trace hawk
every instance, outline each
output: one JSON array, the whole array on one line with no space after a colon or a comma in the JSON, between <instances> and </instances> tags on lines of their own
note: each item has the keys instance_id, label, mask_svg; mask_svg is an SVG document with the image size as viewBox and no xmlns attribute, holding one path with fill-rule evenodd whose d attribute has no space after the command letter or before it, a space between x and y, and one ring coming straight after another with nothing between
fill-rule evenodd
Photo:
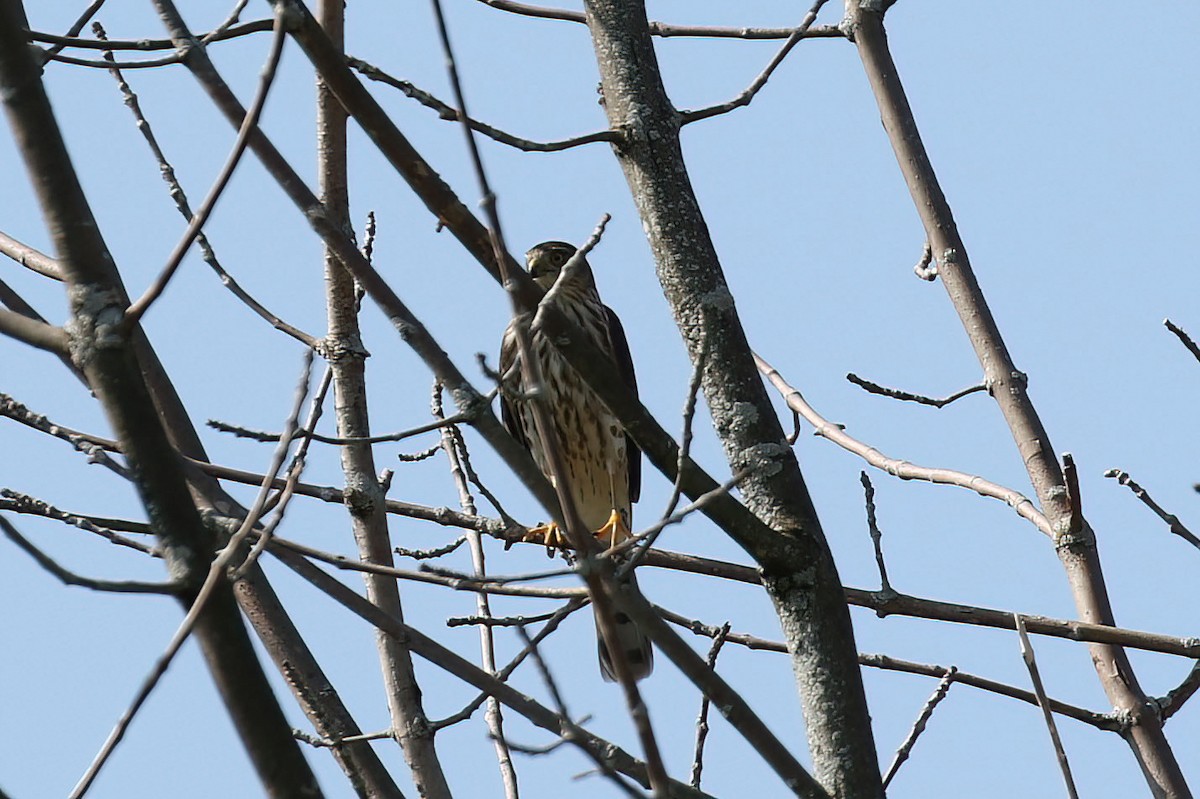
<instances>
[{"instance_id":1,"label":"hawk","mask_svg":"<svg viewBox=\"0 0 1200 799\"><path fill-rule=\"evenodd\" d=\"M544 396L564 458L569 488L584 525L608 546L630 537L632 505L639 498L641 477L641 452L620 423L545 335L535 328L531 331L531 352L540 367ZM611 359L626 386L636 393L636 380L627 340L617 315L601 301L590 266L582 259L560 280L563 267L577 251L572 244L550 240L535 246L526 253L527 268L534 281L547 291L558 282L555 294L548 299L590 337L597 349ZM553 481L546 455L527 402L520 397L529 389L523 384L513 324L504 333L499 364L507 386L519 386L517 394L501 392L501 416L506 428L530 453L542 472ZM622 648L636 680L647 676L653 668L652 650L649 640L629 617L617 612L617 633ZM556 525L552 523L530 529L530 539L556 545L564 540ZM611 659L604 641L599 639L599 659L602 676L608 681L615 681Z\"/></svg>"}]
</instances>

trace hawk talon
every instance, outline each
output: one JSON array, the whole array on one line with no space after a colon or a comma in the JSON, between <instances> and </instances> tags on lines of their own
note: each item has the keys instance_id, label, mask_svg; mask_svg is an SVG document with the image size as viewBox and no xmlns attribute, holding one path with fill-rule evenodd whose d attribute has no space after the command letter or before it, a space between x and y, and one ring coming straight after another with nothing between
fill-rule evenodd
<instances>
[{"instance_id":1,"label":"hawk talon","mask_svg":"<svg viewBox=\"0 0 1200 799\"><path fill-rule=\"evenodd\" d=\"M574 549L564 530L553 522L548 522L527 529L526 534L520 539L526 543L544 544L548 557L553 557L556 550L563 551ZM609 518L603 526L592 533L593 537L609 550L633 536L619 511L614 508Z\"/></svg>"},{"instance_id":2,"label":"hawk talon","mask_svg":"<svg viewBox=\"0 0 1200 799\"><path fill-rule=\"evenodd\" d=\"M632 534L619 511L614 508L607 522L598 530L594 534L595 538L610 549L632 537Z\"/></svg>"},{"instance_id":3,"label":"hawk talon","mask_svg":"<svg viewBox=\"0 0 1200 799\"><path fill-rule=\"evenodd\" d=\"M556 550L565 550L570 548L569 542L561 528L554 522L548 522L527 529L526 535L521 539L525 542L543 544L546 548L547 557L553 558Z\"/></svg>"}]
</instances>

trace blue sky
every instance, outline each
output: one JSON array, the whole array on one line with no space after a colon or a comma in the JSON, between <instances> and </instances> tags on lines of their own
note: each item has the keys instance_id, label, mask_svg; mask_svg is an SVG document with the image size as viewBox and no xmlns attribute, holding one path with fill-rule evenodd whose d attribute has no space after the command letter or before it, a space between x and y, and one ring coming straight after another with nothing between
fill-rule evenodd
<instances>
[{"instance_id":1,"label":"blue sky","mask_svg":"<svg viewBox=\"0 0 1200 799\"><path fill-rule=\"evenodd\" d=\"M901 1L888 15L891 46L927 146L990 304L1058 453L1073 452L1120 624L1134 628L1196 636L1195 582L1200 556L1102 472L1127 469L1163 505L1200 529L1197 397L1200 366L1161 325L1167 316L1200 338L1198 66L1199 9L1182 4L1087 3ZM924 239L852 45L837 39L800 44L750 107L684 129L688 166L750 340L825 416L892 457L968 471L1031 494L1020 458L994 404L981 394L936 411L867 395L844 379L846 373L936 396L976 383L981 372L942 286L911 275ZM65 589L7 542L0 543L0 708L12 734L0 763L0 786L16 798L66 795L180 621L174 602ZM606 144L555 154L524 154L484 141L484 157L514 252L546 239L584 240L604 212L614 217L592 260L603 297L624 318L646 406L676 431L690 371L621 172ZM1050 543L1004 505L952 487L907 483L872 472L890 576L897 590L933 598L1071 619L1073 601ZM194 417L278 429L287 412L302 356L297 346L240 307L194 253L144 323ZM517 18L468 0L446 2L472 114L517 135L548 141L605 127L587 30L571 23ZM502 292L434 221L358 131L351 132L352 207L358 225L370 209L380 219L375 264L480 388L474 353L496 354L509 311ZM52 64L45 77L72 155L114 257L135 294L153 278L184 228L107 73ZM187 645L89 795L100 797L254 795L254 777L192 645ZM960 685L952 688L888 795L1062 796L1054 755L1037 709ZM325 330L319 242L254 160L244 160L207 229L219 257L241 283L280 316L318 336ZM126 73L195 206L204 195L234 137L183 67ZM139 518L132 491L64 446L11 423L0 424L0 484L74 511ZM268 572L363 728L388 725L371 630L269 561ZM859 649L950 666L1027 688L1014 633L854 613ZM805 432L796 447L845 585L877 587L856 458ZM350 7L349 51L450 100L428 5L361 2ZM669 38L656 43L669 93L679 108L697 108L736 95L768 61L779 43ZM400 430L427 420L430 375L372 307L363 314L374 429ZM643 568L639 581L648 597L690 617L775 639L780 631L764 594L750 588ZM105 433L100 409L56 361L8 340L0 341L0 389L69 427ZM578 613L547 650L574 715L591 715L594 731L638 750L615 689L598 681L590 618ZM787 658L727 647L719 668L806 762L802 721ZM1060 717L1059 726L1082 796L1147 795L1136 761L1119 738ZM305 178L314 178L311 70L299 50L288 47L262 126ZM389 88L371 87L398 125L470 206L478 199L459 131ZM71 529L15 517L20 528L68 566L94 576L161 578L160 566ZM698 696L663 658L645 690L671 774L687 779ZM882 763L888 763L936 681L868 670L865 675ZM785 791L724 722L713 724L704 787L720 797ZM1034 638L1048 693L1101 712L1108 707L1082 644ZM503 795L480 721L445 732L438 740L457 796ZM787 26L804 15L794 3L652 2L651 17L677 23ZM404 584L407 618L467 657L478 657L475 633L442 622L474 611L470 595ZM0 230L38 247L50 246L10 136L0 136ZM574 752L517 761L526 797L613 795ZM434 443L433 436L377 450L379 466L398 470L389 497L452 507L457 498L442 460L407 466L393 456ZM279 533L335 552L354 551L340 510L306 499L294 505ZM269 39L261 34L210 49L224 75L245 100L251 96ZM744 562L744 556L703 518L692 518L660 539L665 548ZM533 523L542 517L478 439L469 437L477 468L517 518ZM163 35L149 3L114 3L98 16L114 39ZM61 288L4 261L0 274L54 322L65 318ZM1200 779L1200 711L1188 705L1166 728L1187 775ZM1145 689L1162 696L1191 666L1167 655L1132 654ZM221 463L260 471L270 450L205 430L209 453ZM454 713L473 693L418 666L430 716ZM445 543L454 531L400 518L391 521L395 544L413 548ZM58 0L28 5L37 29L63 32L84 4ZM505 574L546 567L542 554L488 545L489 568ZM649 467L636 520L648 524L665 504L671 486ZM704 413L697 416L697 456L715 475L728 474ZM332 759L310 755L328 797L351 795ZM305 478L338 486L337 453L318 449ZM227 10L198 2L180 4L194 30L208 30ZM497 613L537 613L549 607L535 600L497 600ZM508 714L513 739L539 745L547 738ZM404 767L394 744L376 745L405 786ZM543 697L535 672L522 668L515 684ZM308 728L278 679L274 684L296 726ZM464 551L445 565L470 568ZM841 18L834 2L818 22Z\"/></svg>"}]
</instances>

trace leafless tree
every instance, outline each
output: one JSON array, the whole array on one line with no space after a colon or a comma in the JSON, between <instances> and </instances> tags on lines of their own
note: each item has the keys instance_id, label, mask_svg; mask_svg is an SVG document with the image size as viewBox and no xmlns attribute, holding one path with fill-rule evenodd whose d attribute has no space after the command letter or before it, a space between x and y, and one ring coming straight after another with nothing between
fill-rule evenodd
<instances>
[{"instance_id":1,"label":"leafless tree","mask_svg":"<svg viewBox=\"0 0 1200 799\"><path fill-rule=\"evenodd\" d=\"M96 591L172 596L185 616L70 795L86 795L186 640L194 637L245 752L269 796L338 795L315 777L310 761L329 752L356 795L451 797L467 763L439 737L481 715L506 798L519 796L524 757L575 749L613 795L701 797L710 719L719 714L788 791L803 797L881 797L954 684L971 686L1040 708L1069 796L1085 763L1070 763L1057 726L1069 719L1122 738L1155 797L1190 797L1182 756L1195 743L1169 743L1163 727L1200 686L1200 664L1161 698L1143 689L1127 652L1142 649L1200 662L1200 639L1118 627L1071 455L1059 458L984 297L909 103L885 33L886 0L817 1L789 28L720 28L653 22L639 0L584 0L582 11L481 0L502 18L543 18L587 32L594 51L606 129L552 143L529 140L472 117L442 3L430 4L448 67L444 98L389 73L386 53L347 53L346 11L338 0L271 0L269 16L242 22L245 0L208 32L195 32L171 0L151 0L165 34L110 38L98 24L105 2L92 2L63 36L38 28L38 9L0 0L0 92L54 255L32 248L19 220L0 220L0 252L67 298L65 315L54 323L10 280L0 280L0 328L7 348L34 347L66 367L42 396L0 395L6 424L36 430L49 459L58 438L95 466L87 479L132 486L144 512L135 520L89 511L66 485L52 498L3 489L0 522L9 541L61 581ZM939 407L986 392L1011 432L1033 496L978 475L889 456L823 416L777 368L768 345L753 350L684 158L681 131L750 105L791 52L809 38L855 49L923 228L925 247L916 274L943 286L980 364L980 384L939 400L850 377L868 392ZM410 212L454 238L453 257L471 259L502 289L518 327L544 333L611 410L673 489L665 511L616 551L600 551L580 524L560 469L549 479L499 421L493 400L506 383L488 364L456 361L436 334L471 311L446 285L443 304L412 305L410 280L374 257L375 227L419 230L405 220L373 219L356 235L347 139L360 133L411 190ZM508 249L499 211L505 186L484 168L481 147L548 153L605 147L623 173L691 370L682 422L655 418L571 317L549 302ZM881 585L877 591L845 587L794 450L801 423L872 467L905 480L957 486L1005 503L1052 544L1075 602L1075 619L1058 619L902 594L888 580L873 482L861 476ZM194 249L238 301L305 355L301 381L276 433L212 422L219 435L273 444L266 466L249 471L225 465L186 407L178 375L188 364L162 358L153 318L171 306ZM85 191L46 87L64 70L112 75L187 225L172 252L152 277L130 272L108 248L95 194ZM288 277L243 287L220 261L204 225L250 166L259 185L280 189L323 246L326 330L318 335L273 313ZM663 742L686 734L654 723L646 694L656 682L636 682L620 656L615 664L631 742L619 745L567 706L579 684L607 691L596 679L564 669L554 652L563 621L589 603L607 640L623 614L647 630L671 678L691 686L700 709L689 775L663 755ZM891 615L1010 630L1028 669L1030 689L945 666L858 651L850 607ZM315 642L265 566L283 566L373 628L388 722L378 734L358 723ZM199 88L237 136L207 195L193 207L168 158L173 142L137 101L135 68ZM775 54L745 90L728 102L686 111L671 103L655 51L663 36L775 40ZM653 605L622 573L634 567L691 573L702 584L749 584L769 598L780 640L767 640L682 607ZM431 378L406 381L404 402L432 400L431 417L381 436L370 420L364 306L380 310L398 336L371 331L371 350L409 348ZM752 671L718 669L719 655L735 646L789 655L808 741L804 754L742 696ZM20 528L51 521L103 538L144 562L163 560L167 579L95 579L66 568ZM316 179L272 141L265 115L286 52L316 79ZM574 550L564 564L504 577L488 576L484 556L491 547L533 551L525 526L503 509L525 491L565 530ZM872 726L863 666L927 676L933 693L894 756ZM1110 707L1098 712L1048 696L1029 636L1074 640L1086 647ZM394 88L444 136L461 136L472 187L456 194L397 122ZM479 659L468 658L401 599L410 584L474 594L474 613L442 621L478 631ZM655 546L663 530L700 514L746 554L747 564L683 554ZM220 63L222 48L271 40L252 100L243 106ZM418 467L445 470L460 507L389 498L391 484ZM90 391L109 429L99 433L55 415L50 396ZM692 446L700 397L726 463L705 467ZM279 534L280 525L327 525L312 499L343 506L336 528L304 543ZM452 533L427 550L398 547L396 519ZM1113 471L1177 536L1198 547L1196 536L1125 473ZM471 696L461 710L437 720L428 707L431 683L438 695ZM310 727L296 730L273 687L280 677ZM381 460L422 435L428 447L380 474ZM305 474L336 451L342 471L323 485ZM436 564L464 546L470 571ZM394 740L406 766L398 770L376 738ZM580 246L585 252L601 242L607 217ZM534 727L551 735L538 746L519 743ZM330 399L334 432L317 431ZM1200 355L1184 329L1167 323L1193 354ZM196 358L229 359L196 342ZM545 412L537 391L515 399ZM278 392L279 386L255 383L236 392ZM232 357L267 359L249 345ZM494 602L531 611L496 613ZM259 660L250 630L272 663Z\"/></svg>"}]
</instances>

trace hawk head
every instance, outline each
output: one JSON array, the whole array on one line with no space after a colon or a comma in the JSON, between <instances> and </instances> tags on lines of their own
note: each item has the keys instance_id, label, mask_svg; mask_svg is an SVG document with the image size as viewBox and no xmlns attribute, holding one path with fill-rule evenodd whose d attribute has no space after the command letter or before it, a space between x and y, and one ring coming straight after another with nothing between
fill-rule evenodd
<instances>
[{"instance_id":1,"label":"hawk head","mask_svg":"<svg viewBox=\"0 0 1200 799\"><path fill-rule=\"evenodd\" d=\"M526 262L530 275L543 290L549 290L559 277L562 268L577 251L576 247L570 243L559 241L548 241L536 245L526 253ZM577 270L567 278L583 287L595 286L590 267L584 259Z\"/></svg>"}]
</instances>

